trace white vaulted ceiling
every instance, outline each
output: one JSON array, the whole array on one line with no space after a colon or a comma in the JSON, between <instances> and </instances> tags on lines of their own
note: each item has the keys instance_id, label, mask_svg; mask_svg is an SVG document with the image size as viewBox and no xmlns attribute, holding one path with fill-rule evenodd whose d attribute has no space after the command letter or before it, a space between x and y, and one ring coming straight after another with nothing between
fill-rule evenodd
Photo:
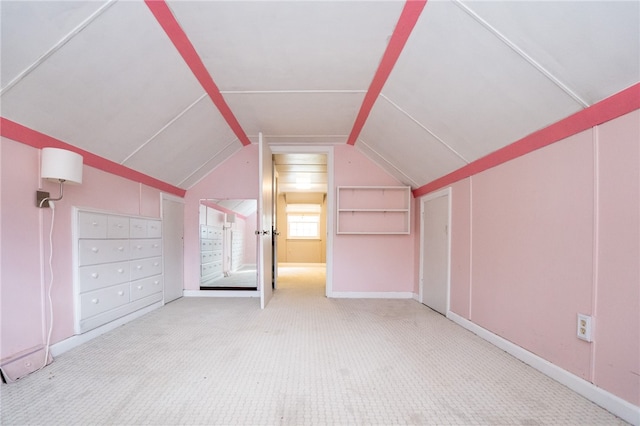
<instances>
[{"instance_id":1,"label":"white vaulted ceiling","mask_svg":"<svg viewBox=\"0 0 640 426\"><path fill-rule=\"evenodd\" d=\"M0 5L1 27L1 117L186 190L247 143L256 143L259 131L273 144L345 144L351 136L356 147L405 183L417 188L635 84L640 81L640 1L430 1L416 14L415 28L403 13L405 1L73 1L1 1ZM355 124L364 104L364 123L361 128ZM392 41L404 33L409 34L405 44ZM367 93L374 102L367 108ZM169 14L156 13L166 6ZM390 64L387 74L378 72Z\"/></svg>"}]
</instances>

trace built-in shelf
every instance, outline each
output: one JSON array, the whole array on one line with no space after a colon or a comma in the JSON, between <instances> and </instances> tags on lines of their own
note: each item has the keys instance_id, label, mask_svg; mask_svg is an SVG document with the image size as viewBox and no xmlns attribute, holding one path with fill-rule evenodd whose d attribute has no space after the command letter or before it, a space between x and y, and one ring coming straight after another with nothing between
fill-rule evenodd
<instances>
[{"instance_id":1,"label":"built-in shelf","mask_svg":"<svg viewBox=\"0 0 640 426\"><path fill-rule=\"evenodd\" d=\"M411 190L409 186L338 186L337 191L337 211L336 234L410 234L410 220Z\"/></svg>"}]
</instances>

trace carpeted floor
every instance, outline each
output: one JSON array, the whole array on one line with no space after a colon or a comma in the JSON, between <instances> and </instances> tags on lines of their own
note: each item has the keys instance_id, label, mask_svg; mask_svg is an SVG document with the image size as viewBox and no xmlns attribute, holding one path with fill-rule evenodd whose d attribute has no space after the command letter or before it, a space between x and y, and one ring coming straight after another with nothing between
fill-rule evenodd
<instances>
[{"instance_id":1,"label":"carpeted floor","mask_svg":"<svg viewBox=\"0 0 640 426\"><path fill-rule=\"evenodd\" d=\"M279 287L265 311L259 309L259 299L183 298L62 355L44 370L1 388L1 424L6 425L172 424L277 425L367 425L418 424L447 425L601 425L624 424L621 420L413 300L384 300L328 299L324 297L324 268L285 267L280 269Z\"/></svg>"}]
</instances>

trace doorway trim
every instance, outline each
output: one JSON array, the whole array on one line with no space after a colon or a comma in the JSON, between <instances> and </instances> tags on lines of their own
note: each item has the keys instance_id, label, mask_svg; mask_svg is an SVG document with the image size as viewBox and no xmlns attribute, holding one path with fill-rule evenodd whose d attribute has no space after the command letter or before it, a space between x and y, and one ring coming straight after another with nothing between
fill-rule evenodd
<instances>
[{"instance_id":1,"label":"doorway trim","mask_svg":"<svg viewBox=\"0 0 640 426\"><path fill-rule=\"evenodd\" d=\"M425 243L424 231L425 229L425 204L430 201L442 197L447 197L447 255L446 266L447 270L446 277L447 294L446 307L446 312L445 316L449 317L450 311L451 289L451 249L452 223L451 219L452 203L452 193L451 186L427 195L420 198L420 231L419 274L419 302L423 304L424 290L424 265Z\"/></svg>"},{"instance_id":2,"label":"doorway trim","mask_svg":"<svg viewBox=\"0 0 640 426\"><path fill-rule=\"evenodd\" d=\"M325 154L327 157L327 199L326 230L327 234L326 247L326 261L325 296L330 298L332 294L333 246L334 224L334 153L334 146L322 145L279 145L275 144L270 146L273 154L299 154L304 153Z\"/></svg>"}]
</instances>

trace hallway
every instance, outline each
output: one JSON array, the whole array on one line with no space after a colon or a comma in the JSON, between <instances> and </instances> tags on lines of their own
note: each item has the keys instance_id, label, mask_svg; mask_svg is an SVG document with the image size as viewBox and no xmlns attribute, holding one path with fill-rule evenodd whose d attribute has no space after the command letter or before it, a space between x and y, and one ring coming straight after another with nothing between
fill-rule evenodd
<instances>
[{"instance_id":1,"label":"hallway","mask_svg":"<svg viewBox=\"0 0 640 426\"><path fill-rule=\"evenodd\" d=\"M36 424L176 424L273 425L458 424L523 425L560 424L625 424L614 416L415 301L371 299L328 299L324 297L324 268L281 267L279 286L267 308L261 312L257 299L183 298L58 357L52 365L11 385L2 384L2 425Z\"/></svg>"}]
</instances>

